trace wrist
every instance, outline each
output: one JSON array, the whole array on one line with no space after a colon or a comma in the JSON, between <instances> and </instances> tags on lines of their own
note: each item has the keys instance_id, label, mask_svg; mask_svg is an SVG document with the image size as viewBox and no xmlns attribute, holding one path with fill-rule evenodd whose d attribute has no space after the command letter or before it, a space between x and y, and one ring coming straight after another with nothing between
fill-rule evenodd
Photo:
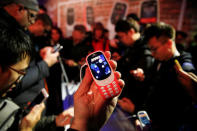
<instances>
[{"instance_id":1,"label":"wrist","mask_svg":"<svg viewBox=\"0 0 197 131\"><path fill-rule=\"evenodd\" d=\"M20 131L32 131L32 128L21 128Z\"/></svg>"},{"instance_id":2,"label":"wrist","mask_svg":"<svg viewBox=\"0 0 197 131\"><path fill-rule=\"evenodd\" d=\"M49 67L50 67L53 65L50 63L51 62L46 59L43 59L43 60L48 66Z\"/></svg>"},{"instance_id":3,"label":"wrist","mask_svg":"<svg viewBox=\"0 0 197 131\"><path fill-rule=\"evenodd\" d=\"M74 118L71 124L71 127L70 128L81 131L88 131L88 128L87 123L88 125L87 121L83 120L78 120Z\"/></svg>"},{"instance_id":4,"label":"wrist","mask_svg":"<svg viewBox=\"0 0 197 131\"><path fill-rule=\"evenodd\" d=\"M84 131L94 131L92 130L97 131L99 131L101 129L96 126L94 126L90 123L92 122L84 119L84 120L79 119L81 120L78 120L74 118L71 124L70 128L75 129L73 130Z\"/></svg>"}]
</instances>

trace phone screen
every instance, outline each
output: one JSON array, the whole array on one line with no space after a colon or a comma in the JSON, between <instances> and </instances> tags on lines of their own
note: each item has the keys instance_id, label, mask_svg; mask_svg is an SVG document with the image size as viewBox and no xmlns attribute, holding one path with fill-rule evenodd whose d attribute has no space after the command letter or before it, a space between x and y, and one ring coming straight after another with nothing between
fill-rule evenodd
<instances>
[{"instance_id":1,"label":"phone screen","mask_svg":"<svg viewBox=\"0 0 197 131\"><path fill-rule=\"evenodd\" d=\"M87 60L93 76L96 80L103 80L107 78L111 75L112 71L104 55L100 52L97 52L89 56Z\"/></svg>"},{"instance_id":2,"label":"phone screen","mask_svg":"<svg viewBox=\"0 0 197 131\"><path fill-rule=\"evenodd\" d=\"M49 96L45 89L43 88L33 101L31 103L28 107L32 108L34 106L37 104L41 104L40 103L45 101L48 97Z\"/></svg>"},{"instance_id":3,"label":"phone screen","mask_svg":"<svg viewBox=\"0 0 197 131\"><path fill-rule=\"evenodd\" d=\"M139 118L141 122L145 125L150 125L150 121L148 117L145 113L139 113Z\"/></svg>"}]
</instances>

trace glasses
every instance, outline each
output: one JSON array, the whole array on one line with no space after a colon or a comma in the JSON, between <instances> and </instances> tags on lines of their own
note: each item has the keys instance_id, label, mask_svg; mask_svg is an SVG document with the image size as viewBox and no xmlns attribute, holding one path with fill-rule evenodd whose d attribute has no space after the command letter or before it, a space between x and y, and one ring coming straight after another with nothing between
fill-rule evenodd
<instances>
[{"instance_id":1,"label":"glasses","mask_svg":"<svg viewBox=\"0 0 197 131\"><path fill-rule=\"evenodd\" d=\"M28 18L28 22L29 20L30 24L33 24L37 15L37 14L32 13L28 8L24 7L24 8L27 12Z\"/></svg>"},{"instance_id":2,"label":"glasses","mask_svg":"<svg viewBox=\"0 0 197 131\"><path fill-rule=\"evenodd\" d=\"M16 72L21 75L25 75L26 73L26 71L17 70L9 66L8 67L8 68Z\"/></svg>"},{"instance_id":3,"label":"glasses","mask_svg":"<svg viewBox=\"0 0 197 131\"><path fill-rule=\"evenodd\" d=\"M36 18L37 15L31 12L30 11L28 8L24 7L25 10L27 10L28 16L28 17L32 18Z\"/></svg>"},{"instance_id":4,"label":"glasses","mask_svg":"<svg viewBox=\"0 0 197 131\"><path fill-rule=\"evenodd\" d=\"M14 71L19 74L21 75L17 78L16 82L20 82L26 73L26 71L17 70L9 66L8 67L8 68Z\"/></svg>"}]
</instances>

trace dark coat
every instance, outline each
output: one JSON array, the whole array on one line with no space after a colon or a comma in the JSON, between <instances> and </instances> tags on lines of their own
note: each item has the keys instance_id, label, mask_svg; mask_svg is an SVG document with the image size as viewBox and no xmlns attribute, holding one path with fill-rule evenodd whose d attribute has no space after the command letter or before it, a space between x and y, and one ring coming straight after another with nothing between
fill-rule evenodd
<instances>
[{"instance_id":1,"label":"dark coat","mask_svg":"<svg viewBox=\"0 0 197 131\"><path fill-rule=\"evenodd\" d=\"M122 79L125 81L125 86L123 91L122 92L121 97L127 97L131 99L138 109L139 104L140 106L144 101L146 92L146 88L144 88L145 83L146 83L146 79L145 80L145 81L141 82L137 80L130 74L130 70L135 70L138 68L144 69L143 70L145 74L145 78L146 78L148 77L146 75L149 70L151 67L154 61L154 58L153 58L149 49L145 43L140 39L134 43L132 47L127 47L127 48L124 52L123 56L122 57L118 62L117 70L121 72Z\"/></svg>"},{"instance_id":2,"label":"dark coat","mask_svg":"<svg viewBox=\"0 0 197 131\"><path fill-rule=\"evenodd\" d=\"M186 126L190 125L195 122L197 111L194 107L193 104L192 99L190 96L181 84L177 78L177 75L174 67L175 63L174 60L177 59L180 63L184 71L189 72L194 72L195 74L195 69L192 63L191 59L191 55L185 52L182 52L180 56L171 59L167 61L161 62L155 61L154 65L152 69L150 78L149 82L150 93L146 103L147 110L153 123L153 127L155 130L164 131L169 130L178 131L183 125Z\"/></svg>"}]
</instances>

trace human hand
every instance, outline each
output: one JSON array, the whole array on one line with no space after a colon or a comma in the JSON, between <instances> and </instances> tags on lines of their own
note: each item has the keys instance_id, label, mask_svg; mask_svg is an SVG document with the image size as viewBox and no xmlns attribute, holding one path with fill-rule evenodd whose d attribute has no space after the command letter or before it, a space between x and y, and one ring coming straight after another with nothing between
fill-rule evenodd
<instances>
[{"instance_id":1,"label":"human hand","mask_svg":"<svg viewBox=\"0 0 197 131\"><path fill-rule=\"evenodd\" d=\"M86 58L84 57L82 58L80 58L82 59L78 62L80 66L84 65L86 61Z\"/></svg>"},{"instance_id":2,"label":"human hand","mask_svg":"<svg viewBox=\"0 0 197 131\"><path fill-rule=\"evenodd\" d=\"M20 126L20 131L32 131L32 130L36 124L40 119L42 112L43 111L45 107L44 103L40 103L42 104L35 105L29 113L22 119L19 128Z\"/></svg>"},{"instance_id":3,"label":"human hand","mask_svg":"<svg viewBox=\"0 0 197 131\"><path fill-rule=\"evenodd\" d=\"M49 47L46 47L40 50L40 55L44 61L48 64L49 67L53 66L56 62L57 64L59 53L60 52L54 52L56 53L51 52L53 51L53 48L48 46Z\"/></svg>"},{"instance_id":4,"label":"human hand","mask_svg":"<svg viewBox=\"0 0 197 131\"><path fill-rule=\"evenodd\" d=\"M65 61L68 66L73 67L77 66L78 64L74 61L75 60L69 59Z\"/></svg>"},{"instance_id":5,"label":"human hand","mask_svg":"<svg viewBox=\"0 0 197 131\"><path fill-rule=\"evenodd\" d=\"M112 41L111 39L109 43L110 45L110 46L114 48L118 48L117 42L118 44L119 40L117 39L112 39Z\"/></svg>"},{"instance_id":6,"label":"human hand","mask_svg":"<svg viewBox=\"0 0 197 131\"><path fill-rule=\"evenodd\" d=\"M135 122L136 131L151 131L151 126L148 126L142 127L140 122L137 118L134 122Z\"/></svg>"},{"instance_id":7,"label":"human hand","mask_svg":"<svg viewBox=\"0 0 197 131\"><path fill-rule=\"evenodd\" d=\"M130 113L133 113L135 109L135 106L131 100L125 97L123 98L119 100L118 99L118 103L123 110Z\"/></svg>"},{"instance_id":8,"label":"human hand","mask_svg":"<svg viewBox=\"0 0 197 131\"><path fill-rule=\"evenodd\" d=\"M177 78L179 81L185 88L190 95L190 97L191 95L193 99L196 103L197 101L197 94L195 92L194 88L194 84L197 83L197 77L194 73L190 72L185 72L181 67L179 64L180 63L175 62L174 68L175 68L177 74Z\"/></svg>"},{"instance_id":9,"label":"human hand","mask_svg":"<svg viewBox=\"0 0 197 131\"><path fill-rule=\"evenodd\" d=\"M176 63L176 61L174 67L177 74L177 77L180 83L185 86L187 87L191 87L192 85L192 79L190 75L182 69L182 67L178 64L180 63Z\"/></svg>"},{"instance_id":10,"label":"human hand","mask_svg":"<svg viewBox=\"0 0 197 131\"><path fill-rule=\"evenodd\" d=\"M74 114L74 108L72 108L74 107L70 108L64 111L60 114L57 116L56 117L56 121L55 119L56 125L56 126L60 127L64 127L66 125L70 125L71 123L71 119L73 118Z\"/></svg>"},{"instance_id":11,"label":"human hand","mask_svg":"<svg viewBox=\"0 0 197 131\"><path fill-rule=\"evenodd\" d=\"M80 86L74 95L74 117L73 121L71 125L71 128L76 129L81 131L94 130L99 130L107 120L108 120L116 105L117 104L118 96L108 99L104 99L101 95L94 81L93 80L89 69L87 67L86 72L84 78L81 83ZM124 85L124 81L119 78L121 77L120 73L116 72L114 72L119 84L122 89ZM115 70L117 65L115 61L109 60L109 62L113 70ZM110 52L105 52L106 59L110 59Z\"/></svg>"},{"instance_id":12,"label":"human hand","mask_svg":"<svg viewBox=\"0 0 197 131\"><path fill-rule=\"evenodd\" d=\"M134 76L135 79L140 81L144 81L145 77L143 69L139 68L135 69L137 70L130 70L130 74Z\"/></svg>"}]
</instances>

